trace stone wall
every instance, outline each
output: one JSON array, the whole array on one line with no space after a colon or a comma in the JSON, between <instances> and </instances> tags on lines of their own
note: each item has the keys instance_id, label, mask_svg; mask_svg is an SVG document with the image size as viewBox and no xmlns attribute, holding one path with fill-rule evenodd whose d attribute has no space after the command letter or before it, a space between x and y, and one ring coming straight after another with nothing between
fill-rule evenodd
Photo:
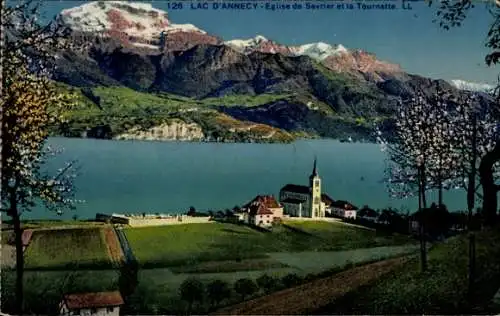
<instances>
[{"instance_id":1,"label":"stone wall","mask_svg":"<svg viewBox=\"0 0 500 316\"><path fill-rule=\"evenodd\" d=\"M210 221L210 217L195 217L187 216L183 215L178 217L160 218L147 218L149 217L143 218L139 217L135 218L129 218L129 225L133 227L148 226L174 225L184 224L201 223L214 223L214 221Z\"/></svg>"}]
</instances>

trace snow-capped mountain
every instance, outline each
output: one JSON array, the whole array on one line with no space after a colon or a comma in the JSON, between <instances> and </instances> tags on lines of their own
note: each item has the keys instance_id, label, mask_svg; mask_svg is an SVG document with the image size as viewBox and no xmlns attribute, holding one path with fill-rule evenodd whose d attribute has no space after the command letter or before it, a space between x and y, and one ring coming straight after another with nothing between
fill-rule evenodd
<instances>
[{"instance_id":1,"label":"snow-capped mountain","mask_svg":"<svg viewBox=\"0 0 500 316\"><path fill-rule=\"evenodd\" d=\"M253 38L244 40L237 39L224 42L225 44L242 53L249 54L256 51L267 53L279 53L288 56L308 56L320 62L329 69L339 72L346 72L375 81L382 81L389 77L400 76L404 73L399 65L394 64L378 60L375 55L359 50L350 50L340 44L333 45L322 42L313 43L296 46L287 46L268 39L261 35L259 35Z\"/></svg>"},{"instance_id":2,"label":"snow-capped mountain","mask_svg":"<svg viewBox=\"0 0 500 316\"><path fill-rule=\"evenodd\" d=\"M202 39L209 36L209 40L202 40L202 43L208 42L213 43L219 42L199 28L191 24L174 24L169 20L167 12L154 8L150 3L118 1L94 1L69 9L63 10L58 17L58 21L72 30L78 32L116 38L120 39L122 43L131 44L137 47L141 47L158 48L162 34L176 38L185 38L186 36L192 41L198 43Z\"/></svg>"},{"instance_id":3,"label":"snow-capped mountain","mask_svg":"<svg viewBox=\"0 0 500 316\"><path fill-rule=\"evenodd\" d=\"M308 56L320 62L326 67L337 72L343 72L352 74L358 77L378 82L387 78L400 76L403 72L398 65L378 60L373 54L358 50L351 50L339 44L333 45L322 42L311 43L297 46L281 44L260 35L245 40L235 39L224 42L219 38L206 32L191 24L174 24L169 18L167 12L153 7L150 3L118 1L94 1L72 8L63 10L58 17L58 21L77 33L117 40L124 47L149 54L157 54L170 51L185 51L197 45L226 45L239 52L248 55L254 52L259 52L292 56Z\"/></svg>"},{"instance_id":4,"label":"snow-capped mountain","mask_svg":"<svg viewBox=\"0 0 500 316\"><path fill-rule=\"evenodd\" d=\"M253 38L244 40L238 39L226 41L225 44L240 52L248 54L257 51L269 53L282 53L293 56L308 56L317 60L323 60L330 56L349 52L344 46L340 45L333 46L322 42L313 43L297 46L288 46L277 43L261 35L258 35Z\"/></svg>"},{"instance_id":5,"label":"snow-capped mountain","mask_svg":"<svg viewBox=\"0 0 500 316\"><path fill-rule=\"evenodd\" d=\"M307 44L304 45L293 47L292 50L297 56L305 55L318 60L324 60L328 57L350 52L342 45L337 45L333 46L329 44L322 42L315 43Z\"/></svg>"},{"instance_id":6,"label":"snow-capped mountain","mask_svg":"<svg viewBox=\"0 0 500 316\"><path fill-rule=\"evenodd\" d=\"M207 33L191 24L174 24L169 21L167 12L153 8L151 4L139 2L111 1L97 1L84 4L80 6L61 11L61 20L67 25L71 27L75 30L87 32L101 32L118 28L122 31L134 36L140 36L146 38L152 38L159 35L160 31L169 32L183 31Z\"/></svg>"},{"instance_id":7,"label":"snow-capped mountain","mask_svg":"<svg viewBox=\"0 0 500 316\"><path fill-rule=\"evenodd\" d=\"M487 92L487 93L491 92L496 88L492 85L483 83L477 83L456 79L457 80L452 80L451 79L450 84L458 89L463 90L482 92Z\"/></svg>"}]
</instances>

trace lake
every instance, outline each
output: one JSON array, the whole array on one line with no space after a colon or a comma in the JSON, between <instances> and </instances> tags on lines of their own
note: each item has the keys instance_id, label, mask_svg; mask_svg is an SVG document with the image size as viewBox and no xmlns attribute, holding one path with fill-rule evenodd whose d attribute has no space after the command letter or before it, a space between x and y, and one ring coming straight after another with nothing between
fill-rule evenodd
<instances>
[{"instance_id":1,"label":"lake","mask_svg":"<svg viewBox=\"0 0 500 316\"><path fill-rule=\"evenodd\" d=\"M48 143L65 151L53 161L55 166L61 167L66 160L78 160L79 174L75 181L76 197L86 201L74 211L66 211L62 217L39 208L22 216L26 219L48 219L52 218L71 219L75 213L79 219L94 218L96 213L174 213L185 212L192 206L199 210L214 210L230 208L246 203L258 194L273 194L278 197L280 188L288 183L307 185L312 170L314 157L317 156L319 174L322 179L322 190L335 199L347 200L359 207L366 204L375 208L390 207L415 209L418 204L416 199L398 200L390 198L382 181L384 177L384 154L376 144L356 143L343 143L333 140L303 140L290 144L251 144L121 141L86 139L51 138ZM465 209L465 191L445 192L445 202L451 210Z\"/></svg>"}]
</instances>

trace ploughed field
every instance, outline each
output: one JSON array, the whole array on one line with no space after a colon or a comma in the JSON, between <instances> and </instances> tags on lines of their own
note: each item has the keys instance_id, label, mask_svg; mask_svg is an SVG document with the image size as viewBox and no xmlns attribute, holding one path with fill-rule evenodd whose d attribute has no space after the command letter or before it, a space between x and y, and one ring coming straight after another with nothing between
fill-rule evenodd
<instances>
[{"instance_id":1,"label":"ploughed field","mask_svg":"<svg viewBox=\"0 0 500 316\"><path fill-rule=\"evenodd\" d=\"M86 269L107 268L111 266L111 261L107 249L107 244L105 240L103 230L99 228L74 228L71 229L37 230L33 232L31 241L25 252L25 265L26 269L45 269L49 270L62 269Z\"/></svg>"}]
</instances>

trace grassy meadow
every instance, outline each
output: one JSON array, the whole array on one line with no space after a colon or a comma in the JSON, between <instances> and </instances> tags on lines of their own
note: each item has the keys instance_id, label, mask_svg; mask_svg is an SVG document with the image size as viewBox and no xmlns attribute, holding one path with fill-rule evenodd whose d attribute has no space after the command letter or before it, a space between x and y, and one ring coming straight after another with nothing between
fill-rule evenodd
<instances>
[{"instance_id":1,"label":"grassy meadow","mask_svg":"<svg viewBox=\"0 0 500 316\"><path fill-rule=\"evenodd\" d=\"M456 236L432 248L428 255L429 270L424 273L420 272L419 259L416 258L387 276L368 286L349 294L337 302L318 311L318 314L462 314L491 314L500 312L500 308L491 305L491 300L498 289L500 282L500 232L491 230L477 233L476 254L476 274L475 291L472 299L468 299L468 239L466 235Z\"/></svg>"},{"instance_id":2,"label":"grassy meadow","mask_svg":"<svg viewBox=\"0 0 500 316\"><path fill-rule=\"evenodd\" d=\"M128 239L135 256L143 267L174 267L199 265L200 269L206 271L210 270L205 262L224 261L237 261L240 266L250 264L275 267L279 265L274 259L269 257L269 253L277 253L312 251L333 251L391 245L405 244L411 242L408 237L396 237L384 235L379 236L376 232L339 223L313 221L305 222L287 222L296 229L290 229L284 226L276 226L271 233L260 232L247 226L223 223L178 225L134 228L129 228L125 230ZM237 265L233 264L233 270L240 270ZM232 267L225 264L228 269ZM253 259L251 264L249 259Z\"/></svg>"},{"instance_id":3,"label":"grassy meadow","mask_svg":"<svg viewBox=\"0 0 500 316\"><path fill-rule=\"evenodd\" d=\"M25 263L26 269L53 269L84 268L89 269L103 267L109 267L111 263L107 251L103 234L100 228L75 228L71 229L37 230L33 234L31 242L25 253Z\"/></svg>"}]
</instances>

